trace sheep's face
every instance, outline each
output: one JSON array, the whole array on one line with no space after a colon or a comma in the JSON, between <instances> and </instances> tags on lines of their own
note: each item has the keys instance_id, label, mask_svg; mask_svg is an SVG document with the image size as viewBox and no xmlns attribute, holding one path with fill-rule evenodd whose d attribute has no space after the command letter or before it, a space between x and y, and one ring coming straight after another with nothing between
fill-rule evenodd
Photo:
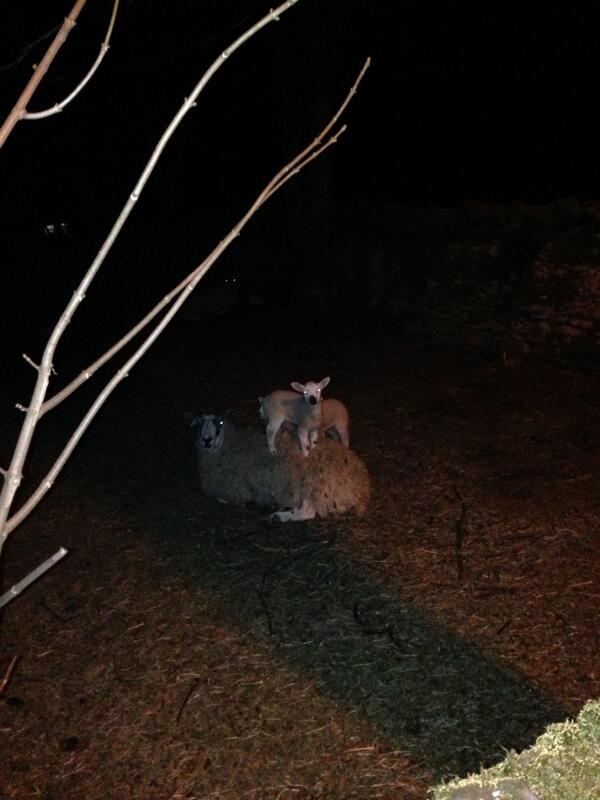
<instances>
[{"instance_id":1,"label":"sheep's face","mask_svg":"<svg viewBox=\"0 0 600 800\"><path fill-rule=\"evenodd\" d=\"M321 396L322 390L330 383L330 378L326 377L321 382L317 383L310 381L305 384L301 384L297 382L292 382L291 385L293 389L303 395L306 402L311 405L317 405L321 400Z\"/></svg>"},{"instance_id":2,"label":"sheep's face","mask_svg":"<svg viewBox=\"0 0 600 800\"><path fill-rule=\"evenodd\" d=\"M211 414L205 414L198 418L197 424L199 425L199 430L197 438L197 445L200 450L207 452L216 452L222 447L224 439L224 419L219 416Z\"/></svg>"}]
</instances>

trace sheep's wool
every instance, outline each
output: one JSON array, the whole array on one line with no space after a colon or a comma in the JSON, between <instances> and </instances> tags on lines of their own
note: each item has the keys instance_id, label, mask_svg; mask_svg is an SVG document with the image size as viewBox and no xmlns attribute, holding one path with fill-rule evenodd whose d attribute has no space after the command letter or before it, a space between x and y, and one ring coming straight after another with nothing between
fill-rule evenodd
<instances>
[{"instance_id":1,"label":"sheep's wool","mask_svg":"<svg viewBox=\"0 0 600 800\"><path fill-rule=\"evenodd\" d=\"M302 455L299 442L293 432L281 429L277 437L277 455L272 455L267 446L264 434L252 429L237 429L226 419L223 447L215 452L206 452L199 446L199 465L202 490L206 496L237 505L252 505L282 509L310 506L317 516L353 511L359 514L366 513L370 495L370 481L366 467L356 454L339 442L322 435L315 446L306 457Z\"/></svg>"}]
</instances>

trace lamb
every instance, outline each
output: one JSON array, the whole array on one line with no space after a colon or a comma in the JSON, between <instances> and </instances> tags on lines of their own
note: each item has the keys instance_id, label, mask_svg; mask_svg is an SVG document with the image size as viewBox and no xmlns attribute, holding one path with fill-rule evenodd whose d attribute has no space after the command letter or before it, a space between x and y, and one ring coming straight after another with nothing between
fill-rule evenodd
<instances>
[{"instance_id":1,"label":"lamb","mask_svg":"<svg viewBox=\"0 0 600 800\"><path fill-rule=\"evenodd\" d=\"M278 509L270 516L281 521L300 521L353 511L362 516L366 511L370 496L370 481L366 467L356 454L331 438L323 437L307 456L303 456L293 431L287 429L281 430L275 459L265 447L263 435L258 430L237 428L230 419L222 415L205 414L195 417L193 423L199 426L196 444L198 450L201 487L206 496L237 505L251 505Z\"/></svg>"},{"instance_id":2,"label":"lamb","mask_svg":"<svg viewBox=\"0 0 600 800\"><path fill-rule=\"evenodd\" d=\"M349 414L345 405L340 401L334 398L327 398L322 401L322 421L321 428L324 433L330 434L335 433L336 437L342 442L345 447L349 447L350 443L349 436Z\"/></svg>"},{"instance_id":3,"label":"lamb","mask_svg":"<svg viewBox=\"0 0 600 800\"><path fill-rule=\"evenodd\" d=\"M350 447L349 432L349 413L345 405L340 401L334 398L328 398L322 400L321 404L322 412L320 431L331 436L342 442L346 447ZM263 398L258 398L261 405L259 413L260 418L265 418L265 414L262 406L263 402ZM283 425L295 431L297 426L289 422L284 422ZM291 392L285 394L293 395Z\"/></svg>"},{"instance_id":4,"label":"lamb","mask_svg":"<svg viewBox=\"0 0 600 800\"><path fill-rule=\"evenodd\" d=\"M290 383L295 392L287 390L277 390L264 397L259 399L260 407L259 416L267 421L266 434L268 448L272 454L276 456L275 438L282 425L287 422L296 426L303 455L306 457L311 449L315 446L322 421L322 411L321 396L322 390L330 383L330 378L326 377L318 383L310 381L305 384L294 382Z\"/></svg>"},{"instance_id":5,"label":"lamb","mask_svg":"<svg viewBox=\"0 0 600 800\"><path fill-rule=\"evenodd\" d=\"M333 437L340 441L347 447L349 447L349 413L345 405L340 401L334 398L322 399L322 417L320 431ZM287 427L295 431L296 426L289 423L283 423Z\"/></svg>"}]
</instances>

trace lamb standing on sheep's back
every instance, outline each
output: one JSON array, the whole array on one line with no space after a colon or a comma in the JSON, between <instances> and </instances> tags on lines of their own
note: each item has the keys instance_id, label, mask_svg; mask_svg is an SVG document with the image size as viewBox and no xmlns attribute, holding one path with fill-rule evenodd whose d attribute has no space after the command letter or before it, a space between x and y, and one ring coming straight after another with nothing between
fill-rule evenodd
<instances>
[{"instance_id":1,"label":"lamb standing on sheep's back","mask_svg":"<svg viewBox=\"0 0 600 800\"><path fill-rule=\"evenodd\" d=\"M303 455L307 456L310 450L315 446L322 422L322 407L321 398L323 389L330 383L330 377L325 377L321 382L308 381L305 385L295 381L290 384L295 391L283 390L276 390L264 397L259 397L260 408L259 416L267 421L266 432L267 444L271 454L276 455L276 447L275 440L281 427L287 424L293 424L296 428Z\"/></svg>"},{"instance_id":2,"label":"lamb standing on sheep's back","mask_svg":"<svg viewBox=\"0 0 600 800\"><path fill-rule=\"evenodd\" d=\"M265 446L264 435L255 430L236 428L229 418L220 415L206 414L195 418L194 423L200 426L197 441L201 487L206 496L240 506L277 507L273 516L282 521L298 521L353 511L362 516L366 511L370 496L370 481L366 467L356 454L337 441L323 437L307 456L303 456L296 437L289 430L281 430L278 437L277 453L275 458Z\"/></svg>"}]
</instances>

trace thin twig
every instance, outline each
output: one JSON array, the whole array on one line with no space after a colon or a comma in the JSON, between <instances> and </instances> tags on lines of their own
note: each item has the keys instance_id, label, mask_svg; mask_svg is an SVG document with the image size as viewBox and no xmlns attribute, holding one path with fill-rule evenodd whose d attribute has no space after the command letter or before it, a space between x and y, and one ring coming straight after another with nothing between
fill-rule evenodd
<instances>
[{"instance_id":1,"label":"thin twig","mask_svg":"<svg viewBox=\"0 0 600 800\"><path fill-rule=\"evenodd\" d=\"M36 120L46 118L62 111L83 89L95 73L107 52L108 52L110 39L118 10L119 0L114 0L113 9L105 38L100 47L99 53L90 69L71 93L61 101L56 103L50 108L37 112L29 112L25 111L21 118L25 120Z\"/></svg>"},{"instance_id":2,"label":"thin twig","mask_svg":"<svg viewBox=\"0 0 600 800\"><path fill-rule=\"evenodd\" d=\"M8 515L21 480L22 470L40 415L40 410L46 395L52 369L54 354L61 338L112 246L139 197L169 140L185 115L196 103L196 99L207 83L229 56L256 33L294 5L299 0L287 0L281 6L271 11L237 39L211 66L204 74L162 135L132 192L99 251L60 317L46 344L32 396L17 442L0 497L0 552L8 534L18 523L13 516L13 525L7 523ZM175 305L135 354L111 381L89 411L56 463L54 468L57 475L91 420L113 389L127 374L128 368L137 362L170 320L187 295L182 293L183 297ZM37 495L38 499L50 488L54 479L47 477L43 482ZM19 522L39 500L27 504L27 511L18 518ZM194 284L183 292L193 289ZM86 0L77 0L82 5Z\"/></svg>"},{"instance_id":3,"label":"thin twig","mask_svg":"<svg viewBox=\"0 0 600 800\"><path fill-rule=\"evenodd\" d=\"M339 118L356 92L358 86L370 64L368 57L357 78L340 107L332 119L313 141L299 154L279 171L258 196L246 214L201 264L187 276L155 306L124 336L92 364L87 367L70 383L42 404L40 411L40 417L55 407L86 381L134 338L162 311L177 297L186 290L190 293L199 281L225 250L238 236L248 221L264 202L268 199L311 160L317 157L328 147L335 143L339 137L346 129L345 125L325 144L319 147L328 132Z\"/></svg>"},{"instance_id":4,"label":"thin twig","mask_svg":"<svg viewBox=\"0 0 600 800\"><path fill-rule=\"evenodd\" d=\"M156 340L169 323L208 269L234 239L239 235L239 231L246 224L248 220L273 192L280 187L275 187L259 203L255 204L239 225L220 244L209 258L194 274L194 278L187 284L161 320L133 354L108 382L92 404L48 473L33 494L5 524L4 531L6 536L20 524L53 485L58 475L95 416L119 383L127 377L132 369ZM333 138L323 146L322 150L334 142ZM297 171L305 164L300 164ZM306 163L311 159L307 157Z\"/></svg>"},{"instance_id":5,"label":"thin twig","mask_svg":"<svg viewBox=\"0 0 600 800\"><path fill-rule=\"evenodd\" d=\"M36 364L27 354L23 353L22 355L24 360L37 371L39 371L39 365Z\"/></svg>"},{"instance_id":6,"label":"thin twig","mask_svg":"<svg viewBox=\"0 0 600 800\"><path fill-rule=\"evenodd\" d=\"M514 618L510 617L501 625L501 626L496 629L495 634L496 636L500 636L508 627L512 622Z\"/></svg>"},{"instance_id":7,"label":"thin twig","mask_svg":"<svg viewBox=\"0 0 600 800\"><path fill-rule=\"evenodd\" d=\"M0 694L1 696L7 687L8 687L17 664L20 659L21 655L15 655L12 659L8 667L0 684Z\"/></svg>"},{"instance_id":8,"label":"thin twig","mask_svg":"<svg viewBox=\"0 0 600 800\"><path fill-rule=\"evenodd\" d=\"M194 691L197 687L200 681L196 680L189 689L186 694L181 704L176 717L176 723L179 723L184 710L190 699Z\"/></svg>"},{"instance_id":9,"label":"thin twig","mask_svg":"<svg viewBox=\"0 0 600 800\"><path fill-rule=\"evenodd\" d=\"M76 23L75 22L87 0L76 0L75 4L61 26L41 61L37 66L34 73L0 129L0 148L1 148L18 121L23 118L29 101L48 70L50 65Z\"/></svg>"},{"instance_id":10,"label":"thin twig","mask_svg":"<svg viewBox=\"0 0 600 800\"><path fill-rule=\"evenodd\" d=\"M65 548L61 547L57 552L43 562L36 568L29 573L20 581L11 587L12 588L0 596L0 607L4 606L18 595L33 582L65 556L68 552Z\"/></svg>"},{"instance_id":11,"label":"thin twig","mask_svg":"<svg viewBox=\"0 0 600 800\"><path fill-rule=\"evenodd\" d=\"M359 607L359 601L356 601L353 606L353 616L362 633L369 636L374 636L385 635L391 643L402 653L406 653L406 646L403 640L398 637L392 624L385 623L384 627L380 628L367 628L361 617Z\"/></svg>"}]
</instances>

